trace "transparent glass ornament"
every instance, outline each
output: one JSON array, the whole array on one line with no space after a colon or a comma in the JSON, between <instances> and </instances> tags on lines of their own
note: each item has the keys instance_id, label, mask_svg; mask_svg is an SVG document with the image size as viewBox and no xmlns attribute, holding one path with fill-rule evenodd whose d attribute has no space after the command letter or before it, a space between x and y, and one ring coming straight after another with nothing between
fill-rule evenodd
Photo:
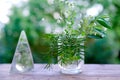
<instances>
[{"instance_id":1,"label":"transparent glass ornament","mask_svg":"<svg viewBox=\"0 0 120 80\"><path fill-rule=\"evenodd\" d=\"M28 41L26 36L25 31L22 31L17 45L15 53L13 58L10 72L13 73L21 73L25 72L30 71L34 68L34 65L32 56Z\"/></svg>"}]
</instances>

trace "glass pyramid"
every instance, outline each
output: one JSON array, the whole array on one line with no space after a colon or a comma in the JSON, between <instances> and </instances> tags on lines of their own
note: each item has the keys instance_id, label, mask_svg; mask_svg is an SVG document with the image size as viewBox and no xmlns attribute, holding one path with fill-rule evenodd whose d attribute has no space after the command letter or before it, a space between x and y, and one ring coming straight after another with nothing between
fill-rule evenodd
<instances>
[{"instance_id":1,"label":"glass pyramid","mask_svg":"<svg viewBox=\"0 0 120 80\"><path fill-rule=\"evenodd\" d=\"M28 41L26 36L25 31L22 31L19 39L15 53L13 58L10 72L13 73L21 73L25 72L30 71L34 68L34 65L32 56Z\"/></svg>"}]
</instances>

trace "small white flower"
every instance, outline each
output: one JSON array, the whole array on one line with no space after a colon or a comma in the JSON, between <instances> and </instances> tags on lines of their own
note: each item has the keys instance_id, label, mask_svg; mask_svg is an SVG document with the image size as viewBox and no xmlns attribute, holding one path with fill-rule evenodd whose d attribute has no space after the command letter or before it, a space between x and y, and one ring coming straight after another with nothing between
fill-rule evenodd
<instances>
[{"instance_id":1,"label":"small white flower","mask_svg":"<svg viewBox=\"0 0 120 80\"><path fill-rule=\"evenodd\" d=\"M69 11L65 11L64 14L66 18L70 15L70 12Z\"/></svg>"},{"instance_id":2,"label":"small white flower","mask_svg":"<svg viewBox=\"0 0 120 80\"><path fill-rule=\"evenodd\" d=\"M57 19L61 18L59 13L58 12L54 12L53 15L54 18Z\"/></svg>"},{"instance_id":3,"label":"small white flower","mask_svg":"<svg viewBox=\"0 0 120 80\"><path fill-rule=\"evenodd\" d=\"M60 0L58 1L64 2L66 0Z\"/></svg>"},{"instance_id":4,"label":"small white flower","mask_svg":"<svg viewBox=\"0 0 120 80\"><path fill-rule=\"evenodd\" d=\"M59 18L57 21L58 24L62 22L61 21Z\"/></svg>"},{"instance_id":5,"label":"small white flower","mask_svg":"<svg viewBox=\"0 0 120 80\"><path fill-rule=\"evenodd\" d=\"M64 3L68 5L70 3L68 1L64 1L66 2Z\"/></svg>"},{"instance_id":6,"label":"small white flower","mask_svg":"<svg viewBox=\"0 0 120 80\"><path fill-rule=\"evenodd\" d=\"M49 5L54 4L54 0L47 0L48 4L51 4Z\"/></svg>"},{"instance_id":7,"label":"small white flower","mask_svg":"<svg viewBox=\"0 0 120 80\"><path fill-rule=\"evenodd\" d=\"M67 24L70 24L68 25L73 24L71 22L67 21Z\"/></svg>"},{"instance_id":8,"label":"small white flower","mask_svg":"<svg viewBox=\"0 0 120 80\"><path fill-rule=\"evenodd\" d=\"M70 8L74 8L75 7L75 3L73 2L69 2L68 5Z\"/></svg>"},{"instance_id":9,"label":"small white flower","mask_svg":"<svg viewBox=\"0 0 120 80\"><path fill-rule=\"evenodd\" d=\"M45 21L45 18L42 18L41 21Z\"/></svg>"}]
</instances>

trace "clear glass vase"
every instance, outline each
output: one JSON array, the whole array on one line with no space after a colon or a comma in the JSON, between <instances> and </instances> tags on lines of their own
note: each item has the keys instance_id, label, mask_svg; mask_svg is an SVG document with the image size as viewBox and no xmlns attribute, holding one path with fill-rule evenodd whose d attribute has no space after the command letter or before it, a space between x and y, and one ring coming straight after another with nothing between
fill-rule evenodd
<instances>
[{"instance_id":1,"label":"clear glass vase","mask_svg":"<svg viewBox=\"0 0 120 80\"><path fill-rule=\"evenodd\" d=\"M69 40L65 37L63 36L59 38L58 41L58 64L60 68L61 72L61 73L68 74L76 74L82 72L82 67L84 63L84 42L82 38L74 37L70 37Z\"/></svg>"}]
</instances>

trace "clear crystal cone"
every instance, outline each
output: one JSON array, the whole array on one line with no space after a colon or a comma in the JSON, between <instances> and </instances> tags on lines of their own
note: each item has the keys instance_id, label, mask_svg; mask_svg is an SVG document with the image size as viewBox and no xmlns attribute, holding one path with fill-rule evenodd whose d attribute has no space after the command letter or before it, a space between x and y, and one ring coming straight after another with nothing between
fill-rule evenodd
<instances>
[{"instance_id":1,"label":"clear crystal cone","mask_svg":"<svg viewBox=\"0 0 120 80\"><path fill-rule=\"evenodd\" d=\"M30 71L34 68L34 65L32 56L28 41L26 35L24 31L22 31L19 39L15 53L13 58L10 72L15 73L20 73Z\"/></svg>"}]
</instances>

